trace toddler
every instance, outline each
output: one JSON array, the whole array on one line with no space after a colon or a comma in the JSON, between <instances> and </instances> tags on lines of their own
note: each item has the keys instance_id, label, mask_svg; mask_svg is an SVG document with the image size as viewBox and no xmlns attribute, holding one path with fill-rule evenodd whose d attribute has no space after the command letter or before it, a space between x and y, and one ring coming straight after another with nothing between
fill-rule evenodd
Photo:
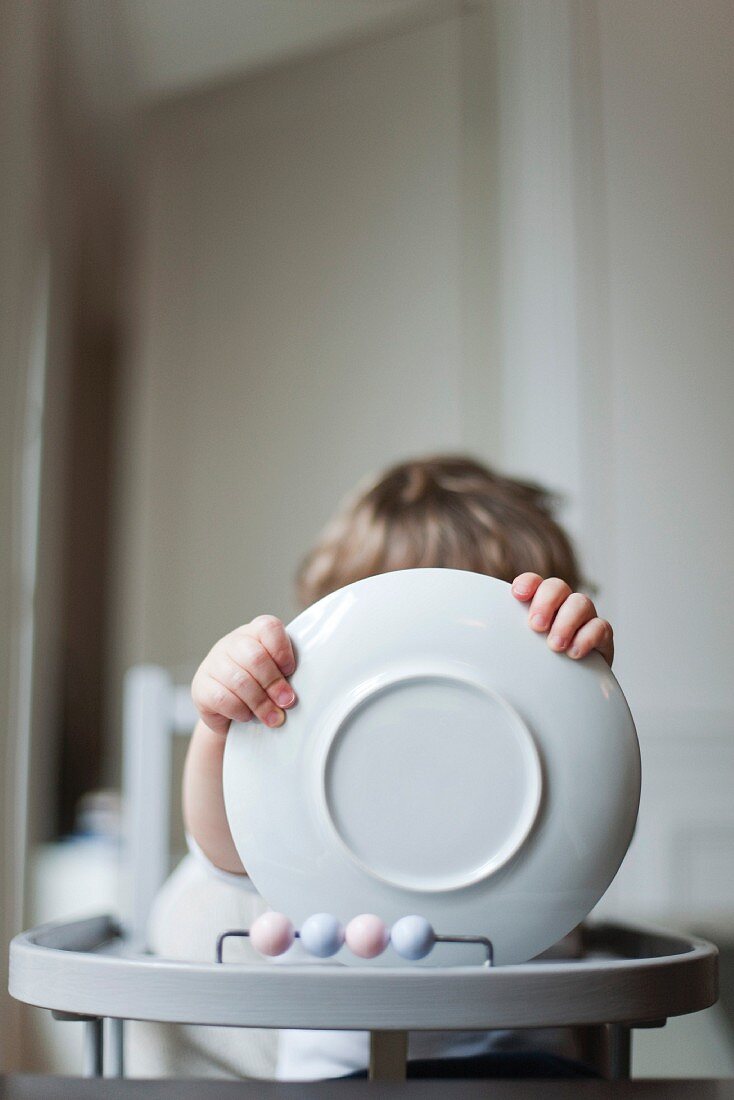
<instances>
[{"instance_id":1,"label":"toddler","mask_svg":"<svg viewBox=\"0 0 734 1100\"><path fill-rule=\"evenodd\" d=\"M547 636L547 644L563 659L579 660L595 649L612 665L613 637L610 624L597 616L593 602L579 591L579 571L570 541L553 517L551 495L536 485L500 476L471 459L458 456L421 459L398 464L349 497L298 570L297 592L304 607L348 583L396 569L439 567L469 570L513 582L508 596L528 605L528 628ZM217 641L200 666L192 682L192 697L201 717L194 732L186 760L183 789L184 817L192 851L217 875L253 891L232 839L225 811L222 786L222 764L227 731L232 721L246 722L255 717L271 729L281 726L298 701L288 681L297 663L283 623L272 615L261 615ZM556 1075L582 1072L567 1058L574 1056L568 1033L414 1033L410 1039L410 1061L457 1066L468 1075L507 1071L507 1060L520 1057L523 1047L533 1052L522 1057L519 1072ZM364 1074L369 1056L365 1033L302 1031L281 1031L276 1077L290 1081Z\"/></svg>"}]
</instances>

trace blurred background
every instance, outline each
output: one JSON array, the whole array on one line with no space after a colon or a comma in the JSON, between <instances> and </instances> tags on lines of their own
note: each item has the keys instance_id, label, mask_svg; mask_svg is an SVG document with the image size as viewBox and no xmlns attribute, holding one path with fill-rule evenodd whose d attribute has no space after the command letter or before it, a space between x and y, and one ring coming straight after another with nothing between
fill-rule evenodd
<instances>
[{"instance_id":1,"label":"blurred background","mask_svg":"<svg viewBox=\"0 0 734 1100\"><path fill-rule=\"evenodd\" d=\"M734 414L734 5L728 0L56 0L2 0L0 32L0 363L1 776L0 979L5 989L7 939L39 920L121 907L125 849L120 837L122 675L141 661L161 666L183 684L214 639L258 613L294 614L293 569L340 497L365 473L396 459L436 450L467 451L511 474L530 476L565 494L565 519L617 637L615 670L637 719L644 765L643 803L634 846L599 912L706 933L723 947L723 1003L714 1010L641 1037L636 1070L659 1075L734 1075L729 1016L734 1020L734 679L731 674ZM0 997L0 1066L65 1070L66 1025L45 1025ZM174 820L173 859L182 843Z\"/></svg>"}]
</instances>

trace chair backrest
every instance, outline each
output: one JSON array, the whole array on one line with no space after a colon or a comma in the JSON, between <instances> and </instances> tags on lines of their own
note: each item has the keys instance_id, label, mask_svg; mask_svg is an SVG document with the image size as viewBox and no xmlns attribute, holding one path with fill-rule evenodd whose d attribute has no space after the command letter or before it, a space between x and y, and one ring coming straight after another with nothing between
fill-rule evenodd
<instances>
[{"instance_id":1,"label":"chair backrest","mask_svg":"<svg viewBox=\"0 0 734 1100\"><path fill-rule=\"evenodd\" d=\"M126 673L123 696L123 801L126 885L124 915L128 934L135 943L144 943L146 926L153 899L170 871L169 835L170 829L173 737L192 733L197 716L187 685L176 685L167 669L151 665L138 665Z\"/></svg>"}]
</instances>

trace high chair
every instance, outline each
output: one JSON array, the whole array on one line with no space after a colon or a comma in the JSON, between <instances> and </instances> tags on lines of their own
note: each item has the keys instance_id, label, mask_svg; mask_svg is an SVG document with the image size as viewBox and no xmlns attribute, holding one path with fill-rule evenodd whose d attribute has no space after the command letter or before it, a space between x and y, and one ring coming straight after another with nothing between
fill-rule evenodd
<instances>
[{"instance_id":1,"label":"high chair","mask_svg":"<svg viewBox=\"0 0 734 1100\"><path fill-rule=\"evenodd\" d=\"M124 775L126 875L130 902L123 921L109 915L44 925L18 935L11 943L9 990L16 999L51 1010L57 1019L80 1021L85 1027L84 1076L123 1076L123 1028L125 1019L239 1027L368 1030L371 1037L370 1079L399 1080L405 1077L408 1031L574 1027L584 1029L586 1061L607 1079L628 1078L630 1071L631 1030L664 1025L668 1017L698 1011L713 1004L717 996L717 949L705 941L660 930L608 923L583 927L584 957L571 960L548 958L494 968L480 965L421 968L408 963L377 969L325 965L217 964L213 942L211 963L188 963L155 957L145 949L145 927L153 899L169 872L169 832L172 738L191 732L196 718L189 692L160 667L138 666L127 674L124 696Z\"/></svg>"}]
</instances>

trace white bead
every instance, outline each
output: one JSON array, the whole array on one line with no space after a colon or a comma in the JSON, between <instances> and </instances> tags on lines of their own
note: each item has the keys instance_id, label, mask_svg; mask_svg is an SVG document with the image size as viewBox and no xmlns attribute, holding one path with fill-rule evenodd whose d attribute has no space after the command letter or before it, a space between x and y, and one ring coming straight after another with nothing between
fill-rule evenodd
<instances>
[{"instance_id":1,"label":"white bead","mask_svg":"<svg viewBox=\"0 0 734 1100\"><path fill-rule=\"evenodd\" d=\"M327 913L318 913L310 916L305 920L300 930L300 939L305 949L311 954L320 958L327 958L336 954L344 943L345 933L343 926L335 917Z\"/></svg>"},{"instance_id":2,"label":"white bead","mask_svg":"<svg viewBox=\"0 0 734 1100\"><path fill-rule=\"evenodd\" d=\"M393 948L401 957L411 960L418 960L427 956L431 951L435 943L436 937L433 927L425 918L417 915L408 915L398 920L392 927L390 937Z\"/></svg>"}]
</instances>

